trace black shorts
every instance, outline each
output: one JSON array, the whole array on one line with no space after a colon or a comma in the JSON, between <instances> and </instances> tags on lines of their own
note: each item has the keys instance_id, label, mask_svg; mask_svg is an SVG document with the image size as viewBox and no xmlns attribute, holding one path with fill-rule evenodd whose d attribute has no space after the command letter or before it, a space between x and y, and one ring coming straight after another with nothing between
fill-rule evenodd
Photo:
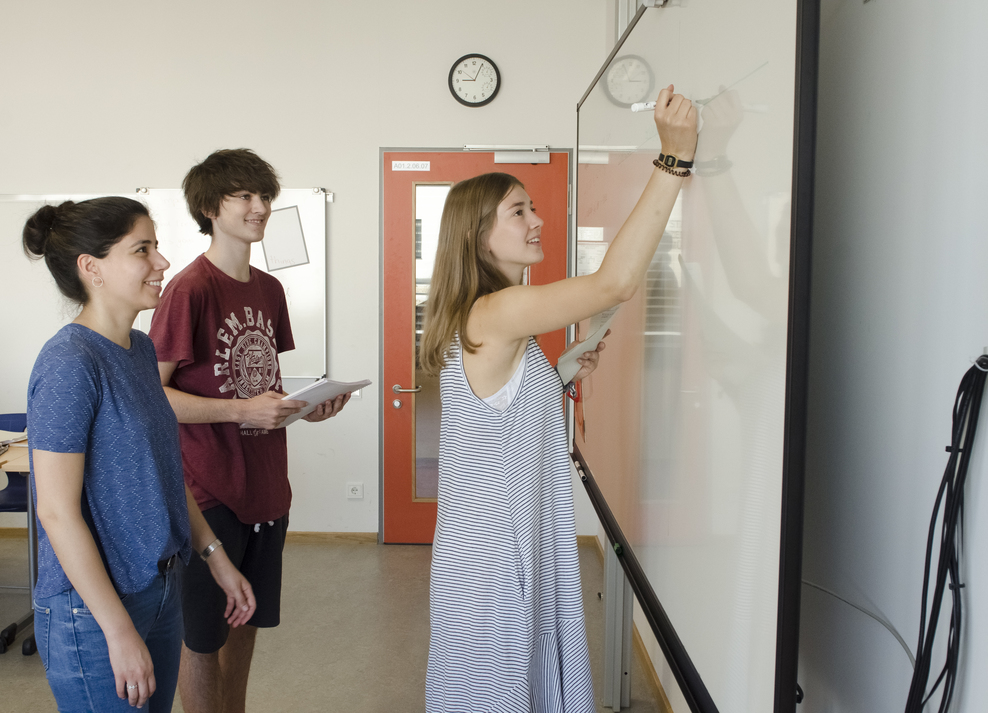
<instances>
[{"instance_id":1,"label":"black shorts","mask_svg":"<svg viewBox=\"0 0 988 713\"><path fill-rule=\"evenodd\" d=\"M280 622L280 605L282 570L282 557L288 524L288 515L283 516L270 525L266 522L257 525L241 523L229 508L219 505L203 512L204 516L229 558L251 584L257 605L254 615L246 624L262 628L277 626ZM208 654L217 651L225 644L230 628L223 616L227 603L226 595L213 578L208 566L197 554L193 554L190 564L184 567L182 591L185 645L194 652Z\"/></svg>"}]
</instances>

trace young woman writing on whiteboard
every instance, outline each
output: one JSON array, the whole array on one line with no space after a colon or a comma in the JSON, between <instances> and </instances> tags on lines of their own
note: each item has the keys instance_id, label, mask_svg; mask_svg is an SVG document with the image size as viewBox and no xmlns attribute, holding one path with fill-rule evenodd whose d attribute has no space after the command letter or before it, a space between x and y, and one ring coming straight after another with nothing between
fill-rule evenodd
<instances>
[{"instance_id":1,"label":"young woman writing on whiteboard","mask_svg":"<svg viewBox=\"0 0 988 713\"><path fill-rule=\"evenodd\" d=\"M28 257L43 257L63 296L82 306L78 316L45 344L33 368L28 389L28 428L31 450L31 467L39 524L39 565L34 597L36 640L59 711L118 711L149 704L150 711L171 711L177 679L182 632L181 605L175 563L178 557L203 556L227 596L227 617L234 627L249 620L256 606L251 587L232 564L202 516L183 481L177 421L160 384L154 347L146 335L131 328L139 312L157 306L167 262L158 251L154 228L145 205L124 197L110 197L43 207L28 219L22 237Z\"/></svg>"},{"instance_id":2,"label":"young woman writing on whiteboard","mask_svg":"<svg viewBox=\"0 0 988 713\"><path fill-rule=\"evenodd\" d=\"M523 186L508 174L488 174L458 183L450 191L444 209L420 358L423 368L440 376L442 407L437 528L433 548L430 600L431 634L426 690L428 712L471 710L570 713L594 710L576 547L570 469L561 404L563 385L531 335L549 332L587 318L631 298L641 284L687 172L675 162L691 162L697 138L695 109L670 86L659 94L654 117L665 155L674 157L671 168L658 162L634 210L614 239L598 272L541 286L522 285L524 269L544 259L540 239L542 222ZM598 355L584 354L577 380L594 369Z\"/></svg>"}]
</instances>

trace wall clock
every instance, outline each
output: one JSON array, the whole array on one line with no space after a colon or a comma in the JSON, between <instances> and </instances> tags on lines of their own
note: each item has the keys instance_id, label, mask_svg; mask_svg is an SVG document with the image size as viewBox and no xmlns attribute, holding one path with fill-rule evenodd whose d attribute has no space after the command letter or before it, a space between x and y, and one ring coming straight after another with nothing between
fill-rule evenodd
<instances>
[{"instance_id":1,"label":"wall clock","mask_svg":"<svg viewBox=\"0 0 988 713\"><path fill-rule=\"evenodd\" d=\"M655 99L652 93L654 89L654 78L651 68L645 59L636 55L624 55L614 59L603 77L605 94L613 103L623 107L629 107L635 103Z\"/></svg>"},{"instance_id":2,"label":"wall clock","mask_svg":"<svg viewBox=\"0 0 988 713\"><path fill-rule=\"evenodd\" d=\"M448 80L449 89L455 99L462 104L469 107L479 107L490 103L498 93L501 81L499 71L495 63L486 56L478 54L467 54L455 61L450 70Z\"/></svg>"}]
</instances>

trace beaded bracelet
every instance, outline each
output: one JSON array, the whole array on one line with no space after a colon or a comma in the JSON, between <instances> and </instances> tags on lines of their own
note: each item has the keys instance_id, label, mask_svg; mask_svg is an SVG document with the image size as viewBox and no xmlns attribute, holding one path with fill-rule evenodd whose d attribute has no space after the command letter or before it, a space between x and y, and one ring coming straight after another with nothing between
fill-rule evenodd
<instances>
[{"instance_id":1,"label":"beaded bracelet","mask_svg":"<svg viewBox=\"0 0 988 713\"><path fill-rule=\"evenodd\" d=\"M657 159L653 160L653 165L658 168L674 176L681 178L685 178L691 175L690 169L685 169L682 173L666 166Z\"/></svg>"}]
</instances>

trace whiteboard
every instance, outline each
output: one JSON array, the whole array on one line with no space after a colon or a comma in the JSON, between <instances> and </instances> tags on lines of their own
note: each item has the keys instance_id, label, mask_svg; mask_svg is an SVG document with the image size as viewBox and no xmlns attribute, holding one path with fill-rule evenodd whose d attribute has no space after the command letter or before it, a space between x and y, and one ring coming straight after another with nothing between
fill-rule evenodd
<instances>
[{"instance_id":1,"label":"whiteboard","mask_svg":"<svg viewBox=\"0 0 988 713\"><path fill-rule=\"evenodd\" d=\"M786 416L791 383L790 314L794 147L797 94L797 2L793 0L697 0L684 6L645 10L615 54L614 66L630 55L652 72L652 96L670 83L700 108L702 123L697 152L699 175L687 179L644 284L616 316L599 369L585 382L575 412L575 442L619 530L716 707L721 713L754 713L795 709L795 649L790 682L777 680L780 610L780 555L784 542L784 490L787 474L801 483L802 471L788 473ZM606 69L578 108L577 235L577 263L595 264L602 249L598 241L610 243L637 201L661 150L651 112L635 113L608 94ZM787 705L777 707L779 685L790 686ZM790 530L787 545L798 549L798 532ZM798 305L803 326L809 301ZM794 355L805 368L805 354Z\"/></svg>"},{"instance_id":2,"label":"whiteboard","mask_svg":"<svg viewBox=\"0 0 988 713\"><path fill-rule=\"evenodd\" d=\"M283 189L272 205L272 216L266 228L264 241L252 246L250 263L253 268L274 273L285 289L296 349L279 356L283 378L318 378L327 373L326 298L326 194L320 189ZM189 214L181 189L144 189L136 198L146 203L155 222L160 250L172 264L165 276L165 284L208 248L210 237L200 233L197 225ZM149 330L153 309L139 315L137 327L145 331Z\"/></svg>"}]
</instances>

